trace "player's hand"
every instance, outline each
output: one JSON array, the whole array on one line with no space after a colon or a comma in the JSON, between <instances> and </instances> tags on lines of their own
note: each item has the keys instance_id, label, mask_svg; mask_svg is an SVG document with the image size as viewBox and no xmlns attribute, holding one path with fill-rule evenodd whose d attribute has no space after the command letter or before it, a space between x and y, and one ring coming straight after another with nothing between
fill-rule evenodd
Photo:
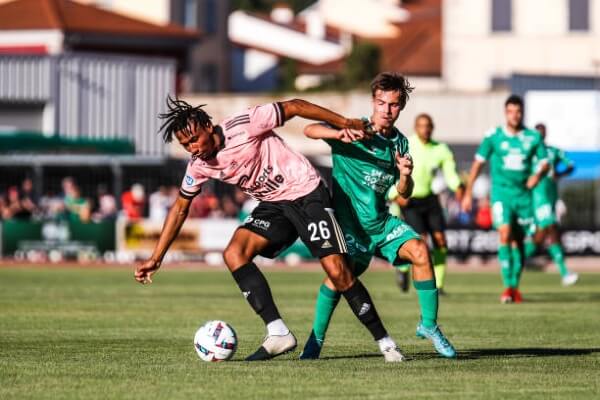
<instances>
[{"instance_id":1,"label":"player's hand","mask_svg":"<svg viewBox=\"0 0 600 400\"><path fill-rule=\"evenodd\" d=\"M152 283L152 275L160 268L161 262L153 259L149 259L137 267L134 273L135 280L142 284Z\"/></svg>"},{"instance_id":2,"label":"player's hand","mask_svg":"<svg viewBox=\"0 0 600 400\"><path fill-rule=\"evenodd\" d=\"M339 140L345 143L351 143L360 140L362 140L365 136L363 131L351 129L343 129L339 131Z\"/></svg>"},{"instance_id":3,"label":"player's hand","mask_svg":"<svg viewBox=\"0 0 600 400\"><path fill-rule=\"evenodd\" d=\"M413 163L412 158L411 156L407 154L403 156L400 156L398 152L396 155L396 164L398 169L400 173L400 175L409 176L412 174L413 168Z\"/></svg>"},{"instance_id":4,"label":"player's hand","mask_svg":"<svg viewBox=\"0 0 600 400\"><path fill-rule=\"evenodd\" d=\"M539 183L540 179L539 175L536 174L529 177L526 183L527 190L528 189L532 189Z\"/></svg>"},{"instance_id":5,"label":"player's hand","mask_svg":"<svg viewBox=\"0 0 600 400\"><path fill-rule=\"evenodd\" d=\"M469 194L464 194L464 195L461 202L461 208L463 212L470 213L472 209L472 196Z\"/></svg>"}]
</instances>

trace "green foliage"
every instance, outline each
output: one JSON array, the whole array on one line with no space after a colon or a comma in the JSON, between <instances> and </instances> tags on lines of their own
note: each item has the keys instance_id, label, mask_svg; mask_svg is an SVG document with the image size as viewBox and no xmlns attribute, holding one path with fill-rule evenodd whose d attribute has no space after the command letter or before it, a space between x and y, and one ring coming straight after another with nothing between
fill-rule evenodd
<instances>
[{"instance_id":1,"label":"green foliage","mask_svg":"<svg viewBox=\"0 0 600 400\"><path fill-rule=\"evenodd\" d=\"M279 65L279 80L278 91L285 92L291 92L295 91L295 80L298 75L297 70L297 63L295 60L287 58L282 58Z\"/></svg>"},{"instance_id":2,"label":"green foliage","mask_svg":"<svg viewBox=\"0 0 600 400\"><path fill-rule=\"evenodd\" d=\"M299 350L270 362L247 363L240 360L258 347L264 335L263 324L246 303L226 268L203 271L176 270L165 265L149 287L133 281L131 268L49 268L1 267L0 277L0 398L5 399L266 399L270 398L293 399L449 399L464 398L501 399L596 398L600 390L600 351L598 343L600 274L584 274L576 287L560 288L558 274L525 273L522 288L528 302L518 305L499 305L500 282L496 273L449 274L446 285L450 295L442 299L440 309L442 328L459 350L459 360L438 359L429 342L416 339L413 333L419 316L415 291L403 296L395 286L393 271L367 271L363 278L388 329L411 360L398 365L385 364L368 332L357 322L343 300L333 318L321 361L298 361ZM280 310L302 347L310 329L315 297L324 273L264 268ZM221 318L232 324L238 333L239 349L233 361L221 363L200 362L192 346L193 333L204 321Z\"/></svg>"},{"instance_id":3,"label":"green foliage","mask_svg":"<svg viewBox=\"0 0 600 400\"><path fill-rule=\"evenodd\" d=\"M352 88L360 86L371 81L380 70L380 57L381 59L380 49L377 45L365 42L359 42L354 45L351 52L347 58L345 64L344 79L347 86Z\"/></svg>"}]
</instances>

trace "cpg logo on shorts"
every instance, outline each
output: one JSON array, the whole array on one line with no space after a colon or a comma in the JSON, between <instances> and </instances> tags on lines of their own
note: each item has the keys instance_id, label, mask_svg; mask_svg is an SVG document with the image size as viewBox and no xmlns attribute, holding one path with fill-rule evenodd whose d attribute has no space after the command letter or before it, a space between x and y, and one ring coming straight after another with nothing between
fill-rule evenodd
<instances>
[{"instance_id":1,"label":"cpg logo on shorts","mask_svg":"<svg viewBox=\"0 0 600 400\"><path fill-rule=\"evenodd\" d=\"M265 231L270 227L270 221L268 221L260 219L256 219L251 216L249 216L244 220L244 224L250 224L250 225Z\"/></svg>"}]
</instances>

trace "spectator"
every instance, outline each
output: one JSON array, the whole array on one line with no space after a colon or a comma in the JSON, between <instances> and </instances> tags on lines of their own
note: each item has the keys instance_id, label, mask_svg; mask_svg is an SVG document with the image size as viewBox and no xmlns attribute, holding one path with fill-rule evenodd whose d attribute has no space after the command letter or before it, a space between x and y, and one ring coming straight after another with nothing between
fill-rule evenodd
<instances>
[{"instance_id":1,"label":"spectator","mask_svg":"<svg viewBox=\"0 0 600 400\"><path fill-rule=\"evenodd\" d=\"M18 188L16 186L12 186L8 188L7 195L7 199L6 203L3 208L2 213L3 219L29 219L31 216L31 211L24 206L21 200Z\"/></svg>"},{"instance_id":2,"label":"spectator","mask_svg":"<svg viewBox=\"0 0 600 400\"><path fill-rule=\"evenodd\" d=\"M107 186L104 184L100 184L97 189L98 199L98 209L94 216L94 219L99 221L115 219L118 211L115 197L112 194L108 193Z\"/></svg>"},{"instance_id":3,"label":"spectator","mask_svg":"<svg viewBox=\"0 0 600 400\"><path fill-rule=\"evenodd\" d=\"M74 184L68 187L69 195L64 198L65 205L65 209L67 212L67 216L69 220L75 222L79 221L84 222L89 222L91 215L91 208L89 202L81 196L79 188Z\"/></svg>"},{"instance_id":4,"label":"spectator","mask_svg":"<svg viewBox=\"0 0 600 400\"><path fill-rule=\"evenodd\" d=\"M138 220L142 218L144 214L145 202L146 201L144 188L140 183L136 183L131 186L130 191L124 192L122 195L121 199L123 210L125 217L131 220Z\"/></svg>"},{"instance_id":5,"label":"spectator","mask_svg":"<svg viewBox=\"0 0 600 400\"><path fill-rule=\"evenodd\" d=\"M151 220L163 222L167 215L169 209L173 201L169 189L165 186L160 186L157 191L156 191L149 196L149 216Z\"/></svg>"},{"instance_id":6,"label":"spectator","mask_svg":"<svg viewBox=\"0 0 600 400\"><path fill-rule=\"evenodd\" d=\"M475 223L479 228L489 230L492 226L492 215L489 198L485 197L478 200L477 205L477 211L475 217Z\"/></svg>"},{"instance_id":7,"label":"spectator","mask_svg":"<svg viewBox=\"0 0 600 400\"><path fill-rule=\"evenodd\" d=\"M214 217L219 209L219 200L213 192L207 187L200 194L194 198L190 207L189 214L189 218L203 218Z\"/></svg>"}]
</instances>

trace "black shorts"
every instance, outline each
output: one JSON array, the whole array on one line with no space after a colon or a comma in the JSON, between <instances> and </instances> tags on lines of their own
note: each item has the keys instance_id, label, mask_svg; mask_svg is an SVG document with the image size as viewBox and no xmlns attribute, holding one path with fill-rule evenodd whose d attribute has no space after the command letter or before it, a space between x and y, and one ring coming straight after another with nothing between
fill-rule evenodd
<instances>
[{"instance_id":1,"label":"black shorts","mask_svg":"<svg viewBox=\"0 0 600 400\"><path fill-rule=\"evenodd\" d=\"M443 212L437 195L430 195L423 198L410 198L408 205L402 208L402 214L404 219L416 232L420 234L437 232L441 232L445 231L445 221Z\"/></svg>"},{"instance_id":2,"label":"black shorts","mask_svg":"<svg viewBox=\"0 0 600 400\"><path fill-rule=\"evenodd\" d=\"M261 202L246 219L240 228L247 229L269 240L269 245L259 255L272 259L296 241L298 237L306 244L314 257L322 258L332 254L343 254L347 252L344 236L340 227L335 218L331 203L330 194L322 181L319 186L312 192L305 196L291 201Z\"/></svg>"}]
</instances>

